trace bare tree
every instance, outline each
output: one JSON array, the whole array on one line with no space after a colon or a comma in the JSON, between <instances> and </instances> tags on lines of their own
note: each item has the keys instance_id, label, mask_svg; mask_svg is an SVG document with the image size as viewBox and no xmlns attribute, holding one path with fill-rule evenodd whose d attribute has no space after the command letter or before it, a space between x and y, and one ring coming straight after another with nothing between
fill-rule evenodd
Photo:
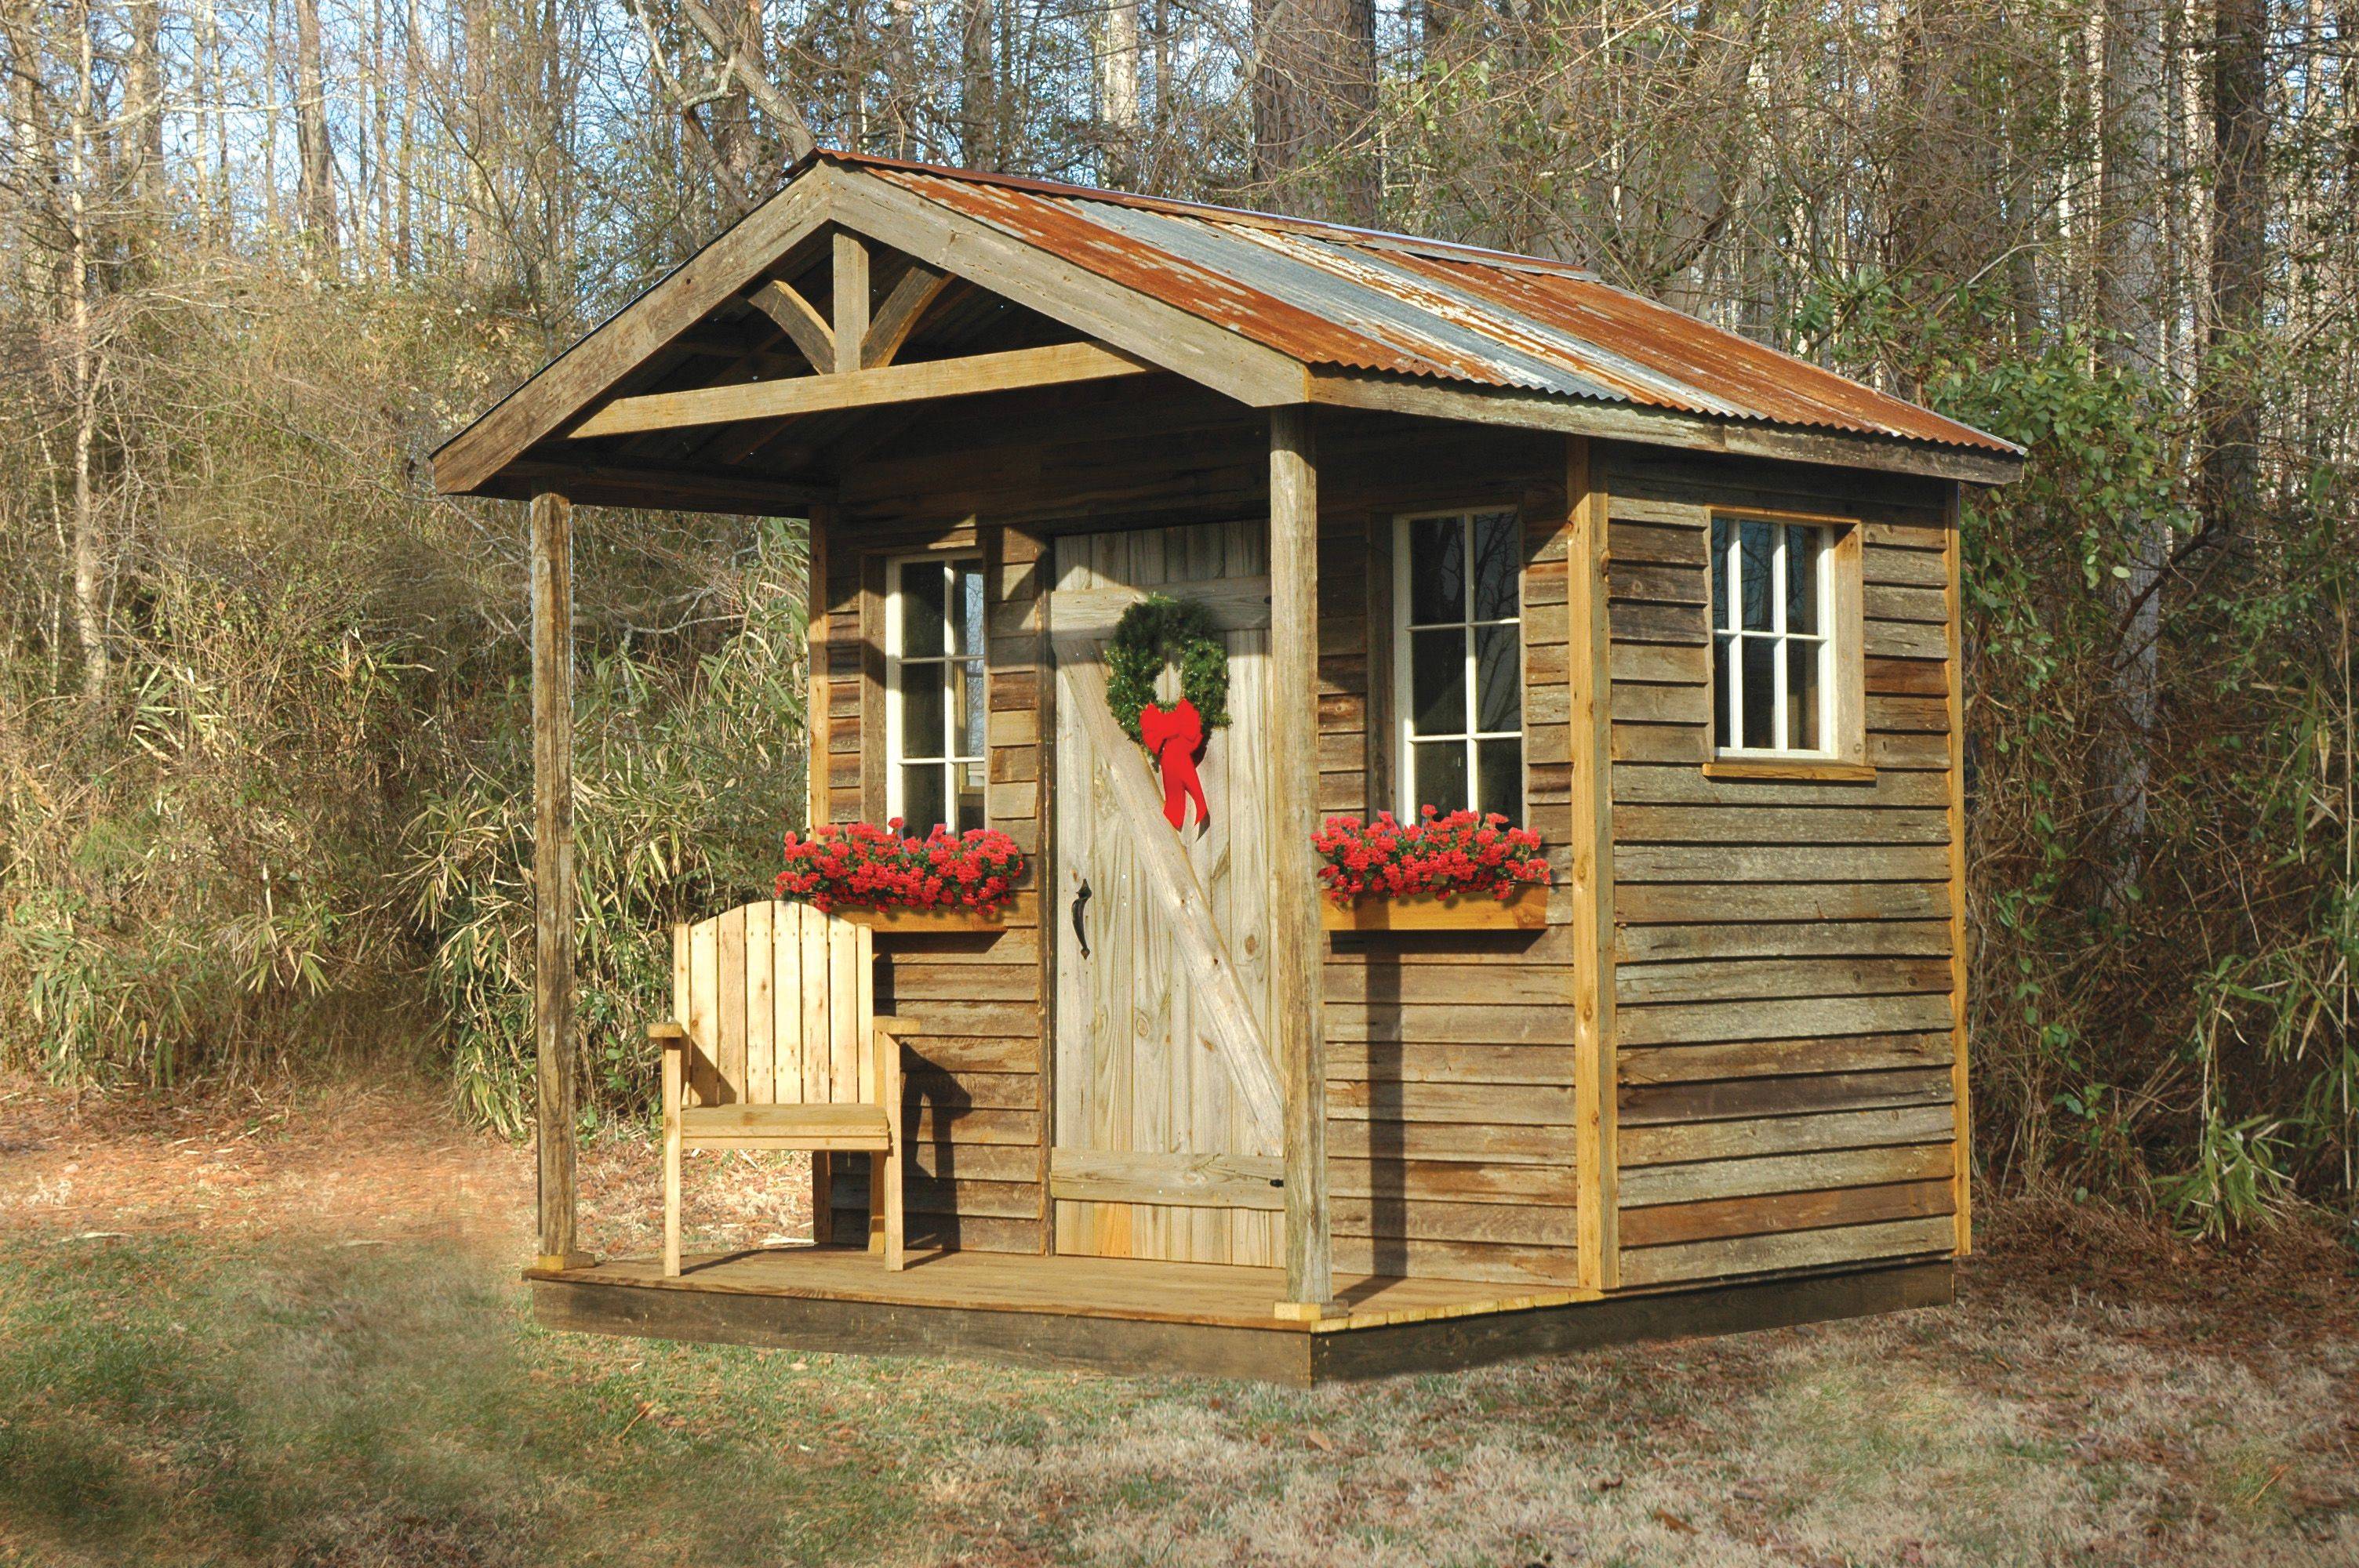
<instances>
[{"instance_id":1,"label":"bare tree","mask_svg":"<svg viewBox=\"0 0 2359 1568\"><path fill-rule=\"evenodd\" d=\"M295 0L297 30L296 104L299 170L299 201L312 264L321 276L332 278L338 268L339 242L333 150L330 139L319 0Z\"/></svg>"},{"instance_id":2,"label":"bare tree","mask_svg":"<svg viewBox=\"0 0 2359 1568\"><path fill-rule=\"evenodd\" d=\"M958 122L961 158L968 167L993 170L999 166L1002 146L998 84L996 79L995 0L960 0Z\"/></svg>"},{"instance_id":3,"label":"bare tree","mask_svg":"<svg viewBox=\"0 0 2359 1568\"><path fill-rule=\"evenodd\" d=\"M1125 189L1136 182L1142 131L1142 47L1138 0L1109 0L1102 15L1097 62L1097 101L1102 143L1101 169L1105 184Z\"/></svg>"},{"instance_id":4,"label":"bare tree","mask_svg":"<svg viewBox=\"0 0 2359 1568\"><path fill-rule=\"evenodd\" d=\"M2212 317L2200 392L2201 426L2207 444L2202 476L2204 526L2217 546L2240 562L2250 546L2246 530L2257 502L2260 404L2249 351L2263 323L2266 302L2268 193L2267 161L2270 124L2266 48L2268 10L2267 0L2216 0L2212 66L2212 103L2214 135L2212 245L2208 271Z\"/></svg>"},{"instance_id":5,"label":"bare tree","mask_svg":"<svg viewBox=\"0 0 2359 1568\"><path fill-rule=\"evenodd\" d=\"M1251 66L1253 145L1252 175L1259 199L1282 211L1310 211L1344 222L1373 223L1380 205L1381 185L1371 138L1376 84L1374 0L1254 0L1254 55Z\"/></svg>"},{"instance_id":6,"label":"bare tree","mask_svg":"<svg viewBox=\"0 0 2359 1568\"><path fill-rule=\"evenodd\" d=\"M2158 0L2107 0L2103 61L2103 153L2095 286L2101 360L2133 378L2157 378L2163 364L2164 308L2160 174L2163 131L2162 7ZM2113 662L2114 754L2104 774L2117 893L2138 879L2148 810L2159 675L2160 589L2171 546L2169 516L2138 513L2121 519L2123 552L2109 598L2117 621Z\"/></svg>"}]
</instances>

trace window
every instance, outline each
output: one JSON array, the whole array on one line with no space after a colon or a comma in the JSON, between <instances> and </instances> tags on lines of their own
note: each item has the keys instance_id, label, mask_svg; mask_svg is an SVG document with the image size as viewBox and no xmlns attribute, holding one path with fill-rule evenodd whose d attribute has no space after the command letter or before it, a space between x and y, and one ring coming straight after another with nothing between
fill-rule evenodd
<instances>
[{"instance_id":1,"label":"window","mask_svg":"<svg viewBox=\"0 0 2359 1568\"><path fill-rule=\"evenodd\" d=\"M986 733L984 580L980 558L931 557L894 562L886 611L887 681L886 731L888 815L904 818L905 831L921 836L938 823L957 830L985 827Z\"/></svg>"},{"instance_id":2,"label":"window","mask_svg":"<svg viewBox=\"0 0 2359 1568\"><path fill-rule=\"evenodd\" d=\"M1400 752L1398 813L1407 819L1429 804L1444 812L1468 807L1521 821L1523 771L1520 594L1521 528L1516 513L1499 510L1399 519L1395 546L1395 663Z\"/></svg>"},{"instance_id":3,"label":"window","mask_svg":"<svg viewBox=\"0 0 2359 1568\"><path fill-rule=\"evenodd\" d=\"M1720 753L1740 756L1833 756L1838 752L1835 699L1839 678L1835 662L1837 530L1824 525L1758 517L1714 515L1712 526L1712 570L1714 741Z\"/></svg>"}]
</instances>

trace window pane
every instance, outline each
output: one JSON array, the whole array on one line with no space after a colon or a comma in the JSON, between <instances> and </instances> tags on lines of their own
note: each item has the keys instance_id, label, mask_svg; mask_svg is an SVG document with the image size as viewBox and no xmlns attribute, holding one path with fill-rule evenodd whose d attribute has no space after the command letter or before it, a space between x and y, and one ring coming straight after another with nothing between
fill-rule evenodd
<instances>
[{"instance_id":1,"label":"window pane","mask_svg":"<svg viewBox=\"0 0 2359 1568\"><path fill-rule=\"evenodd\" d=\"M1410 523L1408 570L1412 624L1462 622L1465 617L1464 524L1462 517L1415 520Z\"/></svg>"},{"instance_id":2,"label":"window pane","mask_svg":"<svg viewBox=\"0 0 2359 1568\"><path fill-rule=\"evenodd\" d=\"M959 832L985 827L985 762L974 762L956 765L952 770L959 783L957 804L958 821L952 825Z\"/></svg>"},{"instance_id":3,"label":"window pane","mask_svg":"<svg viewBox=\"0 0 2359 1568\"><path fill-rule=\"evenodd\" d=\"M1734 631L1734 600L1730 589L1730 566L1736 541L1736 527L1730 519L1715 516L1712 524L1712 539L1711 558L1712 600L1714 610L1712 623L1716 630Z\"/></svg>"},{"instance_id":4,"label":"window pane","mask_svg":"<svg viewBox=\"0 0 2359 1568\"><path fill-rule=\"evenodd\" d=\"M1462 742L1453 741L1415 744L1412 748L1414 762L1414 809L1430 804L1444 813L1463 808L1467 802L1466 753Z\"/></svg>"},{"instance_id":5,"label":"window pane","mask_svg":"<svg viewBox=\"0 0 2359 1568\"><path fill-rule=\"evenodd\" d=\"M979 759L985 755L987 711L985 698L984 665L978 661L969 661L961 665L962 676L958 682L956 733L958 740L958 756Z\"/></svg>"},{"instance_id":6,"label":"window pane","mask_svg":"<svg viewBox=\"0 0 2359 1568\"><path fill-rule=\"evenodd\" d=\"M1520 730L1520 628L1511 625L1479 627L1475 632L1478 730L1489 733Z\"/></svg>"},{"instance_id":7,"label":"window pane","mask_svg":"<svg viewBox=\"0 0 2359 1568\"><path fill-rule=\"evenodd\" d=\"M1774 552L1778 530L1775 524L1758 520L1745 520L1740 523L1741 589L1744 630L1771 630L1771 578Z\"/></svg>"},{"instance_id":8,"label":"window pane","mask_svg":"<svg viewBox=\"0 0 2359 1568\"><path fill-rule=\"evenodd\" d=\"M1512 825L1522 825L1522 749L1520 740L1496 740L1477 742L1477 776L1479 809L1486 815L1495 813L1505 816Z\"/></svg>"},{"instance_id":9,"label":"window pane","mask_svg":"<svg viewBox=\"0 0 2359 1568\"><path fill-rule=\"evenodd\" d=\"M1773 728L1777 686L1774 669L1775 640L1764 637L1748 637L1741 640L1743 668L1743 744L1747 749L1769 750L1777 746Z\"/></svg>"},{"instance_id":10,"label":"window pane","mask_svg":"<svg viewBox=\"0 0 2359 1568\"><path fill-rule=\"evenodd\" d=\"M932 562L910 562L902 566L900 617L901 646L898 652L905 656L926 656L944 652L945 575L940 566Z\"/></svg>"},{"instance_id":11,"label":"window pane","mask_svg":"<svg viewBox=\"0 0 2359 1568\"><path fill-rule=\"evenodd\" d=\"M1418 734L1457 734L1464 731L1466 714L1465 672L1466 633L1458 627L1411 633L1412 671L1412 730Z\"/></svg>"},{"instance_id":12,"label":"window pane","mask_svg":"<svg viewBox=\"0 0 2359 1568\"><path fill-rule=\"evenodd\" d=\"M1821 643L1799 639L1787 643L1789 745L1796 751L1817 751L1821 749L1820 662Z\"/></svg>"},{"instance_id":13,"label":"window pane","mask_svg":"<svg viewBox=\"0 0 2359 1568\"><path fill-rule=\"evenodd\" d=\"M946 824L944 769L938 763L911 763L902 767L902 813L905 832L921 838L936 825Z\"/></svg>"},{"instance_id":14,"label":"window pane","mask_svg":"<svg viewBox=\"0 0 2359 1568\"><path fill-rule=\"evenodd\" d=\"M1819 558L1824 537L1822 530L1807 525L1789 525L1787 529L1787 632L1814 633L1820 631L1818 604Z\"/></svg>"},{"instance_id":15,"label":"window pane","mask_svg":"<svg viewBox=\"0 0 2359 1568\"><path fill-rule=\"evenodd\" d=\"M898 676L901 687L901 717L900 738L902 754L905 759L940 758L946 739L945 719L946 711L945 665L935 663L899 665Z\"/></svg>"},{"instance_id":16,"label":"window pane","mask_svg":"<svg viewBox=\"0 0 2359 1568\"><path fill-rule=\"evenodd\" d=\"M984 624L983 576L978 562L962 563L951 570L953 588L950 607L951 634L948 650L977 656L984 653Z\"/></svg>"},{"instance_id":17,"label":"window pane","mask_svg":"<svg viewBox=\"0 0 2359 1568\"><path fill-rule=\"evenodd\" d=\"M1716 747L1724 749L1737 746L1739 741L1731 726L1731 681L1732 677L1731 638L1723 635L1715 637L1713 650L1713 741Z\"/></svg>"},{"instance_id":18,"label":"window pane","mask_svg":"<svg viewBox=\"0 0 2359 1568\"><path fill-rule=\"evenodd\" d=\"M1520 529L1517 517L1514 513L1478 514L1472 522L1475 561L1473 617L1478 620L1511 620L1518 615L1519 600L1517 579L1520 564Z\"/></svg>"}]
</instances>

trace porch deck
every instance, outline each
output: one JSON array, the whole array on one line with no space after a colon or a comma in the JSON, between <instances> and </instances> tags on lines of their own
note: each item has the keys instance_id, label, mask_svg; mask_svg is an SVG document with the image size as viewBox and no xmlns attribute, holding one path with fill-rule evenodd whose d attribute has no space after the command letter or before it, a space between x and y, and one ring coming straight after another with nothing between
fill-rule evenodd
<instances>
[{"instance_id":1,"label":"porch deck","mask_svg":"<svg viewBox=\"0 0 2359 1568\"><path fill-rule=\"evenodd\" d=\"M1506 1358L1638 1340L1767 1327L1950 1302L1952 1274L1948 1259L1603 1298L1465 1281L1372 1277L1339 1278L1337 1294L1347 1313L1313 1325L1274 1315L1285 1284L1280 1270L1144 1260L951 1251L915 1255L898 1274L861 1249L792 1247L693 1258L678 1279L664 1279L656 1260L620 1260L564 1271L528 1270L537 1319L553 1329L848 1353L910 1354L1110 1372L1212 1376L1296 1384L1472 1366Z\"/></svg>"}]
</instances>

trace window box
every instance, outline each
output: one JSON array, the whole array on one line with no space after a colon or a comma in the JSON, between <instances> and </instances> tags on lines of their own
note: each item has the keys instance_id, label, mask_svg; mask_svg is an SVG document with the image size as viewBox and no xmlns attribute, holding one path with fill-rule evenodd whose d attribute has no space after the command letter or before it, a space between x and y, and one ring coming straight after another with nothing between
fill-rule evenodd
<instances>
[{"instance_id":1,"label":"window box","mask_svg":"<svg viewBox=\"0 0 2359 1568\"><path fill-rule=\"evenodd\" d=\"M869 927L876 935L970 933L998 933L1006 928L1006 911L1004 907L986 910L960 907L934 909L842 907L836 913L852 923Z\"/></svg>"},{"instance_id":2,"label":"window box","mask_svg":"<svg viewBox=\"0 0 2359 1568\"><path fill-rule=\"evenodd\" d=\"M1329 932L1530 932L1546 925L1548 888L1526 884L1504 901L1488 892L1455 893L1417 893L1393 897L1364 895L1346 907L1322 900L1322 925Z\"/></svg>"}]
</instances>

